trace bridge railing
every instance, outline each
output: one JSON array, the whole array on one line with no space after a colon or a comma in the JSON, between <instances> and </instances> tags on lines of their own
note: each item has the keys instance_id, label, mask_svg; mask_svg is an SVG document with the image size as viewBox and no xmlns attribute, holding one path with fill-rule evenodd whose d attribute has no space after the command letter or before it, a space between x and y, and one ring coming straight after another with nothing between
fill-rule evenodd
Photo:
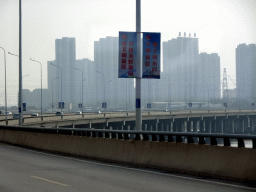
<instances>
[{"instance_id":1,"label":"bridge railing","mask_svg":"<svg viewBox=\"0 0 256 192\"><path fill-rule=\"evenodd\" d=\"M99 129L77 128L54 128L36 127L32 127L4 126L0 126L0 129L10 130L15 131L34 132L38 133L55 134L68 135L72 135L86 137L104 138L115 139L132 140L139 141L137 140L145 141L170 142L183 143L190 144L195 143L199 145L210 145L215 146L219 145L226 146L230 146L234 143L237 143L237 147L245 147L245 141L251 141L251 148L256 149L256 136L252 135L232 134L203 133L181 132L176 132L154 131L138 131L116 130Z\"/></svg>"}]
</instances>

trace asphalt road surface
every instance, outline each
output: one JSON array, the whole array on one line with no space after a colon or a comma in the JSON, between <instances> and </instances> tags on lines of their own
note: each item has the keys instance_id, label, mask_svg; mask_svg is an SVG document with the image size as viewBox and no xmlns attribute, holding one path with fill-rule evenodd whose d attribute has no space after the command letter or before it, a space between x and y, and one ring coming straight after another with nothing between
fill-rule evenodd
<instances>
[{"instance_id":1,"label":"asphalt road surface","mask_svg":"<svg viewBox=\"0 0 256 192\"><path fill-rule=\"evenodd\" d=\"M43 152L9 145L0 143L0 192L56 192L70 192L74 191L93 192L128 192L139 191L154 192L159 191L178 192L225 192L230 191L234 192L243 191L256 191L255 189L244 185L240 183L229 182L225 181L216 181L213 179L198 178L198 177L167 173L162 173L161 171L145 169L134 168L126 166L104 163L77 158Z\"/></svg>"}]
</instances>

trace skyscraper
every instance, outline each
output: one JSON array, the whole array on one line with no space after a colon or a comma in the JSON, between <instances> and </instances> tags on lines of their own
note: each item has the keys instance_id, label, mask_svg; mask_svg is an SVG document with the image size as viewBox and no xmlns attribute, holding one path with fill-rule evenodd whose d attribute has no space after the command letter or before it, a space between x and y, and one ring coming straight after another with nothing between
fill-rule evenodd
<instances>
[{"instance_id":1,"label":"skyscraper","mask_svg":"<svg viewBox=\"0 0 256 192\"><path fill-rule=\"evenodd\" d=\"M236 78L237 94L237 98L241 100L246 100L249 102L256 99L256 90L255 86L256 80L256 45L254 44L248 44L250 45L243 44L239 44L236 49Z\"/></svg>"},{"instance_id":2,"label":"skyscraper","mask_svg":"<svg viewBox=\"0 0 256 192\"><path fill-rule=\"evenodd\" d=\"M75 68L76 56L76 51L75 38L72 38L64 37L61 39L56 39L55 42L55 46L56 56L55 65L60 66L56 68L56 77L60 77L58 79L59 84L58 85L59 96L62 97L62 100L65 104L65 108L70 109L72 108L72 104L76 103L75 102L75 99L76 91L74 87L75 81L75 72L73 68ZM60 87L62 82L62 94L60 93L61 91ZM62 71L62 81L61 78L61 69ZM59 101L61 101L61 98L59 98Z\"/></svg>"},{"instance_id":3,"label":"skyscraper","mask_svg":"<svg viewBox=\"0 0 256 192\"><path fill-rule=\"evenodd\" d=\"M182 101L182 100L187 102L194 98L198 96L197 93L197 86L196 88L197 82L196 67L198 64L198 54L199 50L198 45L198 38L184 37L177 37L177 39L172 39L167 42L163 42L163 78L160 79L168 79L170 82L171 90L171 94L172 100L178 101ZM165 84L169 84L169 82L165 80Z\"/></svg>"},{"instance_id":4,"label":"skyscraper","mask_svg":"<svg viewBox=\"0 0 256 192\"><path fill-rule=\"evenodd\" d=\"M220 81L220 58L217 53L213 53L209 54L205 53L200 53L199 56L199 60L197 68L196 66L197 76L197 85L199 100L202 101L206 101L209 99L220 99L220 92L221 88Z\"/></svg>"}]
</instances>

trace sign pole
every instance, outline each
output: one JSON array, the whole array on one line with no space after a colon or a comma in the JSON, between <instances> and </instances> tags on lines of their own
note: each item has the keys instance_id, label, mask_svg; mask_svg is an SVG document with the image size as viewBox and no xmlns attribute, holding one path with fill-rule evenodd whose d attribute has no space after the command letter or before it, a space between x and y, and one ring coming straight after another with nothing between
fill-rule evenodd
<instances>
[{"instance_id":1,"label":"sign pole","mask_svg":"<svg viewBox=\"0 0 256 192\"><path fill-rule=\"evenodd\" d=\"M136 0L136 25L137 43L137 53L136 72L136 117L135 130L138 131L142 130L142 118L141 99L141 83L142 75L141 56L141 0Z\"/></svg>"}]
</instances>

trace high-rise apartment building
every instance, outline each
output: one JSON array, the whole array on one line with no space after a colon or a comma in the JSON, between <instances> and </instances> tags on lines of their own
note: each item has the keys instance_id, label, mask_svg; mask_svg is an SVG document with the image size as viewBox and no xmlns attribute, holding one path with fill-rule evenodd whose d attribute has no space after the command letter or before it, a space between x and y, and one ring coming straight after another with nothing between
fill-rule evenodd
<instances>
[{"instance_id":1,"label":"high-rise apartment building","mask_svg":"<svg viewBox=\"0 0 256 192\"><path fill-rule=\"evenodd\" d=\"M160 90L165 90L162 95L165 99L169 100L169 95L168 91L170 90L171 101L185 101L186 103L190 102L201 101L207 101L207 99L220 99L220 58L217 53L208 54L204 53L199 54L198 38L190 36L190 34L187 38L185 32L183 37L179 36L177 39L173 39L163 43L163 74L161 78L162 82L161 85L163 86Z\"/></svg>"},{"instance_id":2,"label":"high-rise apartment building","mask_svg":"<svg viewBox=\"0 0 256 192\"><path fill-rule=\"evenodd\" d=\"M196 72L197 79L197 83L198 97L200 101L204 101L220 99L221 94L220 75L220 58L217 53L213 53L209 54L205 53L200 53L199 56L198 65L196 68L197 74Z\"/></svg>"},{"instance_id":3,"label":"high-rise apartment building","mask_svg":"<svg viewBox=\"0 0 256 192\"><path fill-rule=\"evenodd\" d=\"M239 44L236 49L236 78L237 94L237 98L241 100L247 100L249 103L252 99L254 103L256 100L256 85L255 87L256 79L256 45L254 44L248 44L250 45L243 44Z\"/></svg>"},{"instance_id":4,"label":"high-rise apartment building","mask_svg":"<svg viewBox=\"0 0 256 192\"><path fill-rule=\"evenodd\" d=\"M118 37L106 37L94 42L94 63L96 71L95 70L96 76L96 93L98 104L98 106L101 106L101 103L106 102L107 104L107 108L117 108L115 107L123 108L130 107L130 103L126 102L132 101L133 106L135 101L130 99L135 97L134 88L134 79L118 78Z\"/></svg>"},{"instance_id":5,"label":"high-rise apartment building","mask_svg":"<svg viewBox=\"0 0 256 192\"><path fill-rule=\"evenodd\" d=\"M198 64L198 54L199 50L198 45L198 38L186 37L184 33L184 37L177 37L177 39L173 39L163 43L163 73L161 78L163 83L162 84L164 87L168 87L170 83L171 97L173 101L184 101L189 102L187 101L194 100L198 97L197 82L198 81L196 68ZM168 95L168 89L160 88L166 91L161 95L165 97Z\"/></svg>"},{"instance_id":6,"label":"high-rise apartment building","mask_svg":"<svg viewBox=\"0 0 256 192\"><path fill-rule=\"evenodd\" d=\"M56 88L58 92L58 99L57 99L59 103L62 100L65 104L65 108L68 109L72 109L72 105L76 103L75 100L76 91L74 86L75 82L75 72L73 68L75 68L76 56L76 51L75 38L72 38L64 37L61 39L56 39L55 41L55 45L56 59L54 63L57 66L51 66L51 68L48 61L48 66L52 69L55 67L54 71L56 72L54 77L54 74L51 79L48 79L48 84L50 84L53 78L57 78L58 78ZM61 85L62 87L62 94L61 91ZM62 74L62 79L61 77Z\"/></svg>"}]
</instances>

